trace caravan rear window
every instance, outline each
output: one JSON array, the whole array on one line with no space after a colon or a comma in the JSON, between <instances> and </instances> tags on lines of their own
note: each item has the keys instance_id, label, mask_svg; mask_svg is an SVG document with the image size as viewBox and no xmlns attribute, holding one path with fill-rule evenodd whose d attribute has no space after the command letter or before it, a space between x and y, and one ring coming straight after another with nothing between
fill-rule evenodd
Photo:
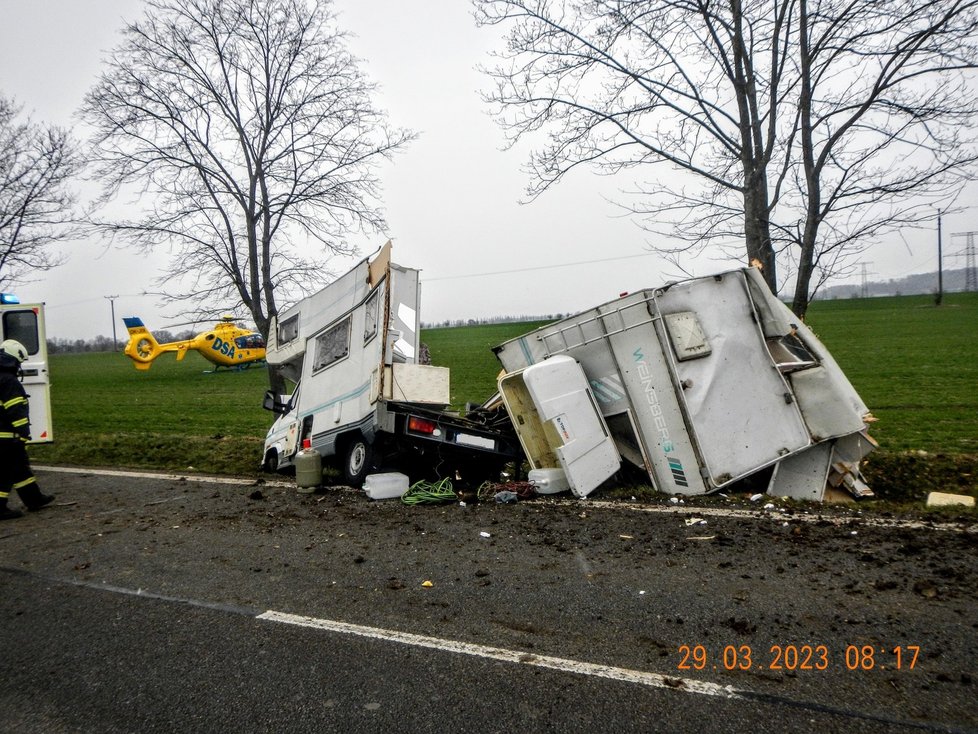
<instances>
[{"instance_id":1,"label":"caravan rear window","mask_svg":"<svg viewBox=\"0 0 978 734\"><path fill-rule=\"evenodd\" d=\"M37 313L32 310L17 310L3 313L3 327L2 331L3 339L14 339L24 345L30 355L36 355L40 349L40 345Z\"/></svg>"},{"instance_id":2,"label":"caravan rear window","mask_svg":"<svg viewBox=\"0 0 978 734\"><path fill-rule=\"evenodd\" d=\"M349 355L350 342L351 316L348 316L324 332L316 338L316 346L315 359L312 367L313 373L323 369Z\"/></svg>"}]
</instances>

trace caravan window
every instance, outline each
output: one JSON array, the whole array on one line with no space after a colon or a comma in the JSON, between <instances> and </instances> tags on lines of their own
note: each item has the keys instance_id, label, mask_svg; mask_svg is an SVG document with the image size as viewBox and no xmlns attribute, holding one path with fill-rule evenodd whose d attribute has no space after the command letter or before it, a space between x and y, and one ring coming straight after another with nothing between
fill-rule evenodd
<instances>
[{"instance_id":1,"label":"caravan window","mask_svg":"<svg viewBox=\"0 0 978 734\"><path fill-rule=\"evenodd\" d=\"M297 314L279 324L277 338L279 346L286 344L297 338L298 334L298 324L299 316Z\"/></svg>"},{"instance_id":2,"label":"caravan window","mask_svg":"<svg viewBox=\"0 0 978 734\"><path fill-rule=\"evenodd\" d=\"M349 355L350 339L351 317L348 316L317 337L315 360L312 368L314 373L325 368Z\"/></svg>"},{"instance_id":3,"label":"caravan window","mask_svg":"<svg viewBox=\"0 0 978 734\"><path fill-rule=\"evenodd\" d=\"M377 334L378 328L379 312L378 314L380 290L376 289L366 302L365 311L364 344L368 342Z\"/></svg>"}]
</instances>

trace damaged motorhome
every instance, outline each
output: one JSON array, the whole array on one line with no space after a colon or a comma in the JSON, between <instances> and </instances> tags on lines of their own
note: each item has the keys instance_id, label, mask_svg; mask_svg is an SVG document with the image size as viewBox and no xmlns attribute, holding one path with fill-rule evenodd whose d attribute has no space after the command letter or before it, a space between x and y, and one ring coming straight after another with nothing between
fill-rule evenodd
<instances>
[{"instance_id":1,"label":"damaged motorhome","mask_svg":"<svg viewBox=\"0 0 978 734\"><path fill-rule=\"evenodd\" d=\"M270 331L266 357L295 388L288 396L266 395L265 406L279 414L266 438L262 461L267 470L289 467L305 443L325 457L337 456L346 482L359 487L374 467L395 466L414 476L421 473L476 481L494 477L506 462L528 460L530 472L552 492L566 488L583 498L619 471L623 461L644 471L655 489L666 494L703 495L745 480L766 485L768 494L818 501L837 491L856 497L872 495L859 473L859 463L876 445L867 432L870 412L820 340L771 292L757 268L740 269L633 293L507 341L493 349L503 367L496 397L465 415L449 412L449 370L424 363L420 340L419 271L392 263L390 242L378 254L279 315Z\"/></svg>"},{"instance_id":2,"label":"damaged motorhome","mask_svg":"<svg viewBox=\"0 0 978 734\"><path fill-rule=\"evenodd\" d=\"M265 357L295 389L288 395L266 394L265 407L280 415L266 435L262 464L268 471L290 467L305 441L324 457L337 457L346 483L359 487L369 472L383 465L400 466L414 476L431 473L475 479L490 477L510 461L521 457L519 445L504 412L476 409L464 415L449 412L449 369L423 363L420 339L419 271L392 263L389 241L373 259L366 259L326 287L279 314L271 325Z\"/></svg>"},{"instance_id":3,"label":"damaged motorhome","mask_svg":"<svg viewBox=\"0 0 978 734\"><path fill-rule=\"evenodd\" d=\"M712 492L751 476L766 481L768 494L811 500L824 500L828 488L838 488L858 497L872 494L859 475L859 463L876 445L866 432L869 411L834 360L814 334L771 292L757 268L749 268L683 281L631 294L503 343L494 350L506 373L499 378L499 390L532 467L562 469L575 496L585 496L618 470L621 458L645 471L656 490L671 494L694 495Z\"/></svg>"}]
</instances>

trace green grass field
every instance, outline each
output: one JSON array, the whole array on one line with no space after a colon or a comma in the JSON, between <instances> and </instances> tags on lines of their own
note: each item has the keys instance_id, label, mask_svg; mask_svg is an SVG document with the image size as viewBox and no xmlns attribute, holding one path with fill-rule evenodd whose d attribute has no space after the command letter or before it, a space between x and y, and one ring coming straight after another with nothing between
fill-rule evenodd
<instances>
[{"instance_id":1,"label":"green grass field","mask_svg":"<svg viewBox=\"0 0 978 734\"><path fill-rule=\"evenodd\" d=\"M147 372L137 372L121 353L58 355L51 360L55 444L31 448L35 462L99 466L153 467L166 470L255 474L260 458L263 437L273 417L260 407L267 380L264 369L209 374L210 365L194 353L179 363L167 354ZM881 445L880 457L908 456L907 451L966 458L966 468L978 454L978 294L953 294L938 309L928 296L815 302L808 322L828 347L879 421L871 432ZM490 348L541 325L540 322L426 329L421 338L428 344L434 364L451 367L451 403L458 408L466 402L482 402L495 392L495 379L501 369ZM900 470L886 469L903 482L924 471L917 453L902 461ZM956 458L944 472L959 475L955 481L971 492L975 481Z\"/></svg>"},{"instance_id":2,"label":"green grass field","mask_svg":"<svg viewBox=\"0 0 978 734\"><path fill-rule=\"evenodd\" d=\"M928 296L816 302L807 321L832 353L875 416L880 419L871 433L887 451L912 450L958 454L978 454L978 294L950 294L939 309Z\"/></svg>"}]
</instances>

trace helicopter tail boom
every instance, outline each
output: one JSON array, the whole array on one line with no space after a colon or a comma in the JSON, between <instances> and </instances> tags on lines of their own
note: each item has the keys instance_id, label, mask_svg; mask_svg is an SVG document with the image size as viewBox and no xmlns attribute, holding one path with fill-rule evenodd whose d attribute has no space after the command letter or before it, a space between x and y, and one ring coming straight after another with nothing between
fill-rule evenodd
<instances>
[{"instance_id":1,"label":"helicopter tail boom","mask_svg":"<svg viewBox=\"0 0 978 734\"><path fill-rule=\"evenodd\" d=\"M124 350L125 355L133 360L135 367L140 370L148 370L153 360L164 351L150 331L144 325L141 319L137 317L125 317L123 320L130 336L129 340Z\"/></svg>"}]
</instances>

